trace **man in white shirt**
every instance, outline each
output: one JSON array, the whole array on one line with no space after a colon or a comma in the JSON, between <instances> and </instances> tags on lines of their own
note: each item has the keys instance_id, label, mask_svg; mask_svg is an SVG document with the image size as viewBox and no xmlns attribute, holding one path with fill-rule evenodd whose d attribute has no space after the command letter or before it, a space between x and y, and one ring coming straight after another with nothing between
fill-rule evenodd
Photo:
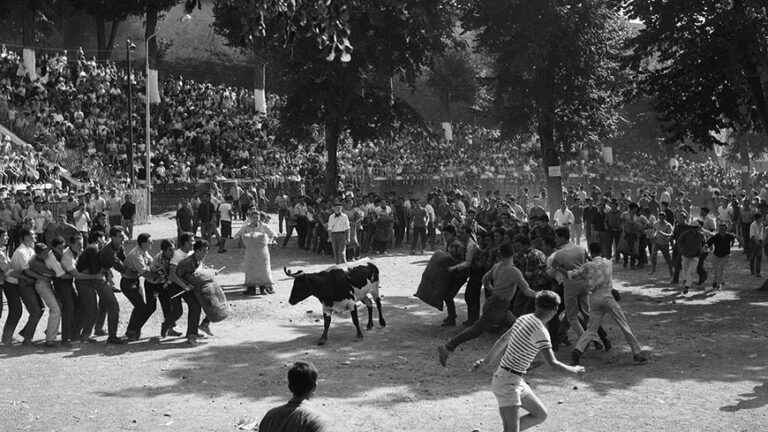
<instances>
[{"instance_id":1,"label":"man in white shirt","mask_svg":"<svg viewBox=\"0 0 768 432\"><path fill-rule=\"evenodd\" d=\"M10 261L11 271L7 274L5 282L13 286L17 291L28 313L28 319L20 334L24 339L23 343L31 346L35 331L43 313L39 298L35 290L35 280L34 275L29 269L30 262L35 255L34 244L34 234L27 229L22 229L19 234L22 242L14 252ZM13 317L9 316L3 330L3 342L10 342L14 333L20 317Z\"/></svg>"},{"instance_id":2,"label":"man in white shirt","mask_svg":"<svg viewBox=\"0 0 768 432\"><path fill-rule=\"evenodd\" d=\"M732 226L733 214L733 208L730 204L727 198L723 198L721 203L718 207L717 211L718 213L717 215L718 223L725 224L730 230Z\"/></svg>"},{"instance_id":3,"label":"man in white shirt","mask_svg":"<svg viewBox=\"0 0 768 432\"><path fill-rule=\"evenodd\" d=\"M227 196L224 201L218 207L219 218L220 222L221 234L219 241L219 253L226 252L225 246L226 244L226 240L232 237L232 196Z\"/></svg>"},{"instance_id":4,"label":"man in white shirt","mask_svg":"<svg viewBox=\"0 0 768 432\"><path fill-rule=\"evenodd\" d=\"M343 212L341 203L335 201L333 208L333 212L329 217L327 226L336 264L346 263L346 248L350 238L350 224L348 216Z\"/></svg>"},{"instance_id":5,"label":"man in white shirt","mask_svg":"<svg viewBox=\"0 0 768 432\"><path fill-rule=\"evenodd\" d=\"M73 218L74 224L78 231L84 234L82 235L85 237L89 231L91 220L90 216L88 212L85 208L85 204L81 201L78 205L77 210L73 214Z\"/></svg>"},{"instance_id":6,"label":"man in white shirt","mask_svg":"<svg viewBox=\"0 0 768 432\"><path fill-rule=\"evenodd\" d=\"M571 210L567 208L566 202L563 200L560 207L555 212L553 218L555 224L555 228L565 227L569 228L575 223L575 219L574 215Z\"/></svg>"},{"instance_id":7,"label":"man in white shirt","mask_svg":"<svg viewBox=\"0 0 768 432\"><path fill-rule=\"evenodd\" d=\"M107 203L104 198L100 195L98 191L92 194L91 203L94 213L99 213L104 212L107 208Z\"/></svg>"}]
</instances>

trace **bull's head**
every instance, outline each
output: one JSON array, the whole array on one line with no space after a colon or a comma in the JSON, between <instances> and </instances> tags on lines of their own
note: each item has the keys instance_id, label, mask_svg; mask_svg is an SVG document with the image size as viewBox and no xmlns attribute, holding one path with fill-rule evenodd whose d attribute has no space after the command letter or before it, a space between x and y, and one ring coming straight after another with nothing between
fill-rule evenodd
<instances>
[{"instance_id":1,"label":"bull's head","mask_svg":"<svg viewBox=\"0 0 768 432\"><path fill-rule=\"evenodd\" d=\"M287 276L294 278L294 282L289 299L289 305L295 305L307 298L313 295L313 281L307 275L303 275L303 271L292 272L285 268L284 271Z\"/></svg>"}]
</instances>

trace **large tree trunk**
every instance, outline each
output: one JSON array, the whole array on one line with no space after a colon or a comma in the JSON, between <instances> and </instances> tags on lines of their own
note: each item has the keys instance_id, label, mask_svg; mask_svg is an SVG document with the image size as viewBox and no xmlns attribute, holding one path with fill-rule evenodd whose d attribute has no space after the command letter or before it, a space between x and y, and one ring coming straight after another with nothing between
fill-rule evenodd
<instances>
[{"instance_id":1,"label":"large tree trunk","mask_svg":"<svg viewBox=\"0 0 768 432\"><path fill-rule=\"evenodd\" d=\"M121 21L115 20L111 22L109 38L107 39L105 44L103 53L105 61L110 59L114 46L114 44Z\"/></svg>"},{"instance_id":2,"label":"large tree trunk","mask_svg":"<svg viewBox=\"0 0 768 432\"><path fill-rule=\"evenodd\" d=\"M97 50L97 59L101 62L109 57L105 57L106 45L106 21L102 15L98 15L94 17L96 28Z\"/></svg>"},{"instance_id":3,"label":"large tree trunk","mask_svg":"<svg viewBox=\"0 0 768 432\"><path fill-rule=\"evenodd\" d=\"M559 153L554 138L555 115L554 92L554 74L551 66L545 66L541 74L541 86L538 93L538 111L537 115L538 131L542 155L544 173L547 183L548 201L545 205L548 212L552 212L559 207L562 197L562 180Z\"/></svg>"},{"instance_id":4,"label":"large tree trunk","mask_svg":"<svg viewBox=\"0 0 768 432\"><path fill-rule=\"evenodd\" d=\"M254 107L256 114L266 116L267 112L267 104L265 86L266 62L263 39L260 36L254 46Z\"/></svg>"},{"instance_id":5,"label":"large tree trunk","mask_svg":"<svg viewBox=\"0 0 768 432\"><path fill-rule=\"evenodd\" d=\"M159 61L158 56L157 36L156 36L158 17L158 10L153 6L148 6L146 12L145 41L149 39L148 50L145 54L148 59L148 65L147 78L149 86L149 94L147 96L151 103L160 103L160 98L158 80L158 65Z\"/></svg>"},{"instance_id":6,"label":"large tree trunk","mask_svg":"<svg viewBox=\"0 0 768 432\"><path fill-rule=\"evenodd\" d=\"M19 71L19 75L26 76L33 81L37 79L36 64L36 57L34 48L35 40L35 29L36 1L32 1L28 4L21 7L22 35L22 42L23 46L22 55L22 67Z\"/></svg>"},{"instance_id":7,"label":"large tree trunk","mask_svg":"<svg viewBox=\"0 0 768 432\"><path fill-rule=\"evenodd\" d=\"M325 142L327 155L326 176L326 183L325 187L326 193L331 199L335 198L337 193L338 173L338 162L337 157L338 145L341 133L341 124L337 117L333 117L326 120L326 131Z\"/></svg>"},{"instance_id":8,"label":"large tree trunk","mask_svg":"<svg viewBox=\"0 0 768 432\"><path fill-rule=\"evenodd\" d=\"M734 0L733 9L736 15L736 22L742 24L737 35L736 48L739 53L739 61L743 69L745 79L750 91L752 100L765 132L768 133L768 97L766 97L766 90L763 85L763 81L766 71L761 70L762 54L760 47L762 43L758 38L759 32L755 24L755 19L747 13L743 0Z\"/></svg>"}]
</instances>

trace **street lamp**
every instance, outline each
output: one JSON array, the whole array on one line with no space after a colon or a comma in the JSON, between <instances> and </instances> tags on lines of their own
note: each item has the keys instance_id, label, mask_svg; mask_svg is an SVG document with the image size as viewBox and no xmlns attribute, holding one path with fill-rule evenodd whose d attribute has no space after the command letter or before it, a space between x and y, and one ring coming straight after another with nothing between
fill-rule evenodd
<instances>
[{"instance_id":1,"label":"street lamp","mask_svg":"<svg viewBox=\"0 0 768 432\"><path fill-rule=\"evenodd\" d=\"M133 127L132 116L133 112L132 93L131 70L131 52L136 49L136 45L130 40L126 40L126 54L127 76L127 95L128 99L129 135L128 156L129 180L131 186L135 186L134 163L134 157Z\"/></svg>"}]
</instances>

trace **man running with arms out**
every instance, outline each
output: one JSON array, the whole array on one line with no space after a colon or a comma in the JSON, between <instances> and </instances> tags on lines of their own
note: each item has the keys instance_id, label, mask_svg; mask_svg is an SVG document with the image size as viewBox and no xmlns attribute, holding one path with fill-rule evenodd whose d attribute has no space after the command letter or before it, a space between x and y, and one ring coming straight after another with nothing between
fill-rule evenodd
<instances>
[{"instance_id":1,"label":"man running with arms out","mask_svg":"<svg viewBox=\"0 0 768 432\"><path fill-rule=\"evenodd\" d=\"M611 261L600 256L602 247L596 243L591 243L588 248L593 259L577 269L568 272L568 277L585 276L588 284L590 304L590 316L586 332L581 335L572 352L572 364L578 365L584 351L592 341L598 340L598 330L605 315L609 314L620 328L632 350L633 358L636 363L647 363L647 357L643 352L637 339L634 335L627 319L612 293L612 265Z\"/></svg>"},{"instance_id":2,"label":"man running with arms out","mask_svg":"<svg viewBox=\"0 0 768 432\"><path fill-rule=\"evenodd\" d=\"M483 277L483 284L488 292L492 292L491 296L486 300L481 317L474 324L463 331L443 346L438 347L439 362L442 366L446 365L449 356L460 344L478 337L485 332L491 331L496 327L507 326L515 319L509 311L510 304L519 288L522 294L532 298L536 296L536 292L530 289L521 272L513 263L514 250L511 244L503 243L500 248L501 261L493 266Z\"/></svg>"},{"instance_id":3,"label":"man running with arms out","mask_svg":"<svg viewBox=\"0 0 768 432\"><path fill-rule=\"evenodd\" d=\"M475 370L485 363L489 367L497 367L492 380L491 389L498 401L504 432L516 432L527 429L544 422L548 414L545 407L524 380L526 372L539 351L544 351L544 358L551 366L562 371L578 374L585 373L583 366L569 366L557 360L553 352L549 334L545 324L556 316L560 301L560 297L552 291L541 291L536 296L534 313L524 315L517 319L511 329L498 339L485 358L475 362L474 366ZM529 413L520 417L520 407Z\"/></svg>"}]
</instances>

